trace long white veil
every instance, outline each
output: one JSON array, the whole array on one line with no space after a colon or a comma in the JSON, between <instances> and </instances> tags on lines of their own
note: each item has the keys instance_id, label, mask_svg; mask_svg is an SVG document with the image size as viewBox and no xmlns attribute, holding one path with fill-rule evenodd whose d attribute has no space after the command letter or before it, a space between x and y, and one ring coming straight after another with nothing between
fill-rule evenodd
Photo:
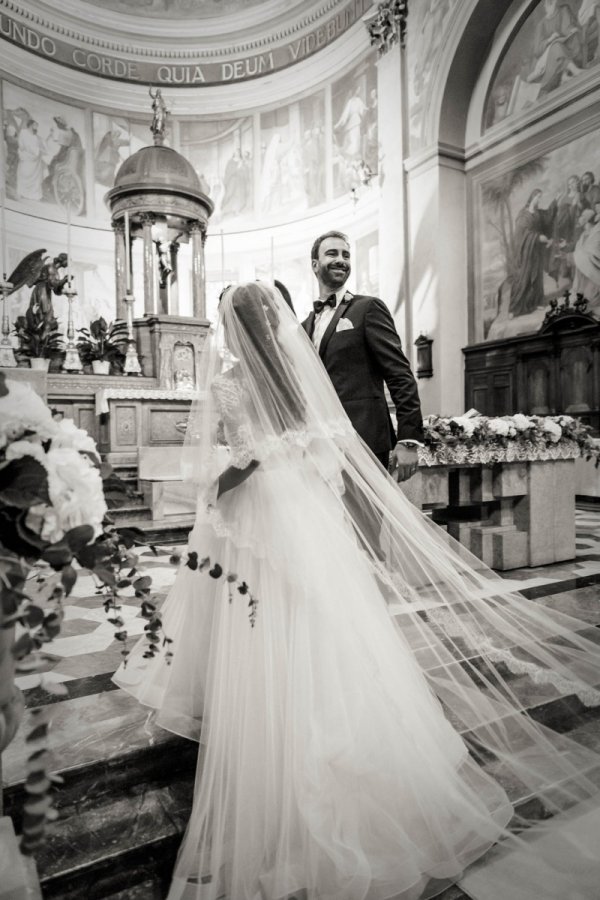
<instances>
[{"instance_id":1,"label":"long white veil","mask_svg":"<svg viewBox=\"0 0 600 900\"><path fill-rule=\"evenodd\" d=\"M202 391L191 412L186 440L186 474L199 488L199 516L215 516L217 475L232 464L242 469L254 460L264 469L283 458L305 481L306 498L310 498L315 478L327 487L356 536L356 552L364 554L373 576L372 605L386 605L402 641L409 647L448 720L465 741L471 756L504 787L515 812L506 833L515 834L598 794L600 754L529 716L519 695L524 678L536 683L548 699L566 695L582 706L600 704L600 645L590 625L526 599L421 513L407 500L351 427L322 364L304 330L277 291L259 282L228 288L221 299L218 320L208 336L203 354ZM254 546L251 552L268 559L272 569L285 568L295 549ZM342 578L343 572L332 572L330 578ZM310 530L310 520L298 527Z\"/></svg>"}]
</instances>

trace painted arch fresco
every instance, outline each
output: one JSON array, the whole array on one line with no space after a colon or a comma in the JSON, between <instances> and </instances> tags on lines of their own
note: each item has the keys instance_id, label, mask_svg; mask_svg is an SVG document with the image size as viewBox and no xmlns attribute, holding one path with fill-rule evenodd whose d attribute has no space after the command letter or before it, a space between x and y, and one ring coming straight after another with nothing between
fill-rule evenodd
<instances>
[{"instance_id":1,"label":"painted arch fresco","mask_svg":"<svg viewBox=\"0 0 600 900\"><path fill-rule=\"evenodd\" d=\"M502 167L492 161L494 176L477 175L474 194L476 230L474 253L476 321L476 340L490 340L537 332L551 300L561 297L567 289L588 299L588 310L600 317L600 156L598 152L600 117L591 103L588 115L574 122L570 103L565 103L546 134L529 138L522 116L534 115L547 98L560 100L560 92L571 94L580 82L586 91L597 90L600 83L600 0L540 0L533 8L507 47L488 91L482 126L483 131L499 127ZM511 136L509 119L521 113L519 134Z\"/></svg>"},{"instance_id":2,"label":"painted arch fresco","mask_svg":"<svg viewBox=\"0 0 600 900\"><path fill-rule=\"evenodd\" d=\"M484 114L484 130L510 117L533 107L566 84L585 75L587 71L600 65L600 0L542 0L537 3L508 47L491 85Z\"/></svg>"}]
</instances>

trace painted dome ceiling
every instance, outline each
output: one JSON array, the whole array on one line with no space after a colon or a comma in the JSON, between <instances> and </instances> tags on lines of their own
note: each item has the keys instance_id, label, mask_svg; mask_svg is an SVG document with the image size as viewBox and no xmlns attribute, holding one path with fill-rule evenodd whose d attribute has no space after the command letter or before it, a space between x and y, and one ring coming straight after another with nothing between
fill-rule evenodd
<instances>
[{"instance_id":1,"label":"painted dome ceiling","mask_svg":"<svg viewBox=\"0 0 600 900\"><path fill-rule=\"evenodd\" d=\"M235 15L245 12L250 9L265 5L264 0L81 0L81 2L103 10L110 10L130 16L145 18L161 18L183 20L194 20ZM301 0L291 1L287 7L302 5Z\"/></svg>"},{"instance_id":2,"label":"painted dome ceiling","mask_svg":"<svg viewBox=\"0 0 600 900\"><path fill-rule=\"evenodd\" d=\"M20 5L12 4L2 16L1 33L3 39L47 60L103 78L134 83L188 87L242 81L264 76L298 63L330 45L357 23L373 4L373 0L62 0L58 6L54 0L28 0Z\"/></svg>"}]
</instances>

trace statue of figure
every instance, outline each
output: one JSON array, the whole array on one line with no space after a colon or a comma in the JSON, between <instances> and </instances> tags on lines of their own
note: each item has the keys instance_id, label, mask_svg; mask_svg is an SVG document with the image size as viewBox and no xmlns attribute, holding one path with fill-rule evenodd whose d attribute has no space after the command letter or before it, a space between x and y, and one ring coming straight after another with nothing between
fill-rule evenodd
<instances>
[{"instance_id":1,"label":"statue of figure","mask_svg":"<svg viewBox=\"0 0 600 900\"><path fill-rule=\"evenodd\" d=\"M30 299L29 307L34 314L39 310L47 322L55 318L52 302L52 294L61 295L68 281L68 276L60 276L59 269L67 267L68 258L66 253L61 253L50 262L45 263L42 268L38 279L34 286Z\"/></svg>"},{"instance_id":2,"label":"statue of figure","mask_svg":"<svg viewBox=\"0 0 600 900\"><path fill-rule=\"evenodd\" d=\"M153 118L150 128L153 134L155 144L163 145L164 135L168 110L162 96L161 90L158 87L153 94L151 87L149 93L152 99Z\"/></svg>"},{"instance_id":3,"label":"statue of figure","mask_svg":"<svg viewBox=\"0 0 600 900\"><path fill-rule=\"evenodd\" d=\"M14 293L25 285L33 288L30 299L29 308L35 313L39 310L45 319L49 321L55 319L52 303L52 294L61 295L69 277L60 275L59 269L67 267L68 258L66 253L59 253L52 261L46 254L46 249L40 249L29 254L20 262L10 276L9 281L12 285L10 293Z\"/></svg>"},{"instance_id":4,"label":"statue of figure","mask_svg":"<svg viewBox=\"0 0 600 900\"><path fill-rule=\"evenodd\" d=\"M159 272L159 277L160 287L164 289L167 285L169 276L173 271L171 255L171 243L168 241L155 241L157 249Z\"/></svg>"}]
</instances>

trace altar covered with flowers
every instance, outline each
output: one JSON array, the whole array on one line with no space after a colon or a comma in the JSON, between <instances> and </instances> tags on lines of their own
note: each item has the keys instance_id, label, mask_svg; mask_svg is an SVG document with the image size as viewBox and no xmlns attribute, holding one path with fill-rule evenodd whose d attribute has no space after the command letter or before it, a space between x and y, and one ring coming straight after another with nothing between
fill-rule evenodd
<instances>
[{"instance_id":1,"label":"altar covered with flowers","mask_svg":"<svg viewBox=\"0 0 600 900\"><path fill-rule=\"evenodd\" d=\"M419 471L401 488L408 498L489 566L501 571L524 566L537 566L575 558L575 460L580 458L600 460L600 441L591 437L590 429L572 416L528 416L521 414L499 417L486 417L471 409L466 415L451 417L429 416L424 421L425 442L419 451Z\"/></svg>"}]
</instances>

